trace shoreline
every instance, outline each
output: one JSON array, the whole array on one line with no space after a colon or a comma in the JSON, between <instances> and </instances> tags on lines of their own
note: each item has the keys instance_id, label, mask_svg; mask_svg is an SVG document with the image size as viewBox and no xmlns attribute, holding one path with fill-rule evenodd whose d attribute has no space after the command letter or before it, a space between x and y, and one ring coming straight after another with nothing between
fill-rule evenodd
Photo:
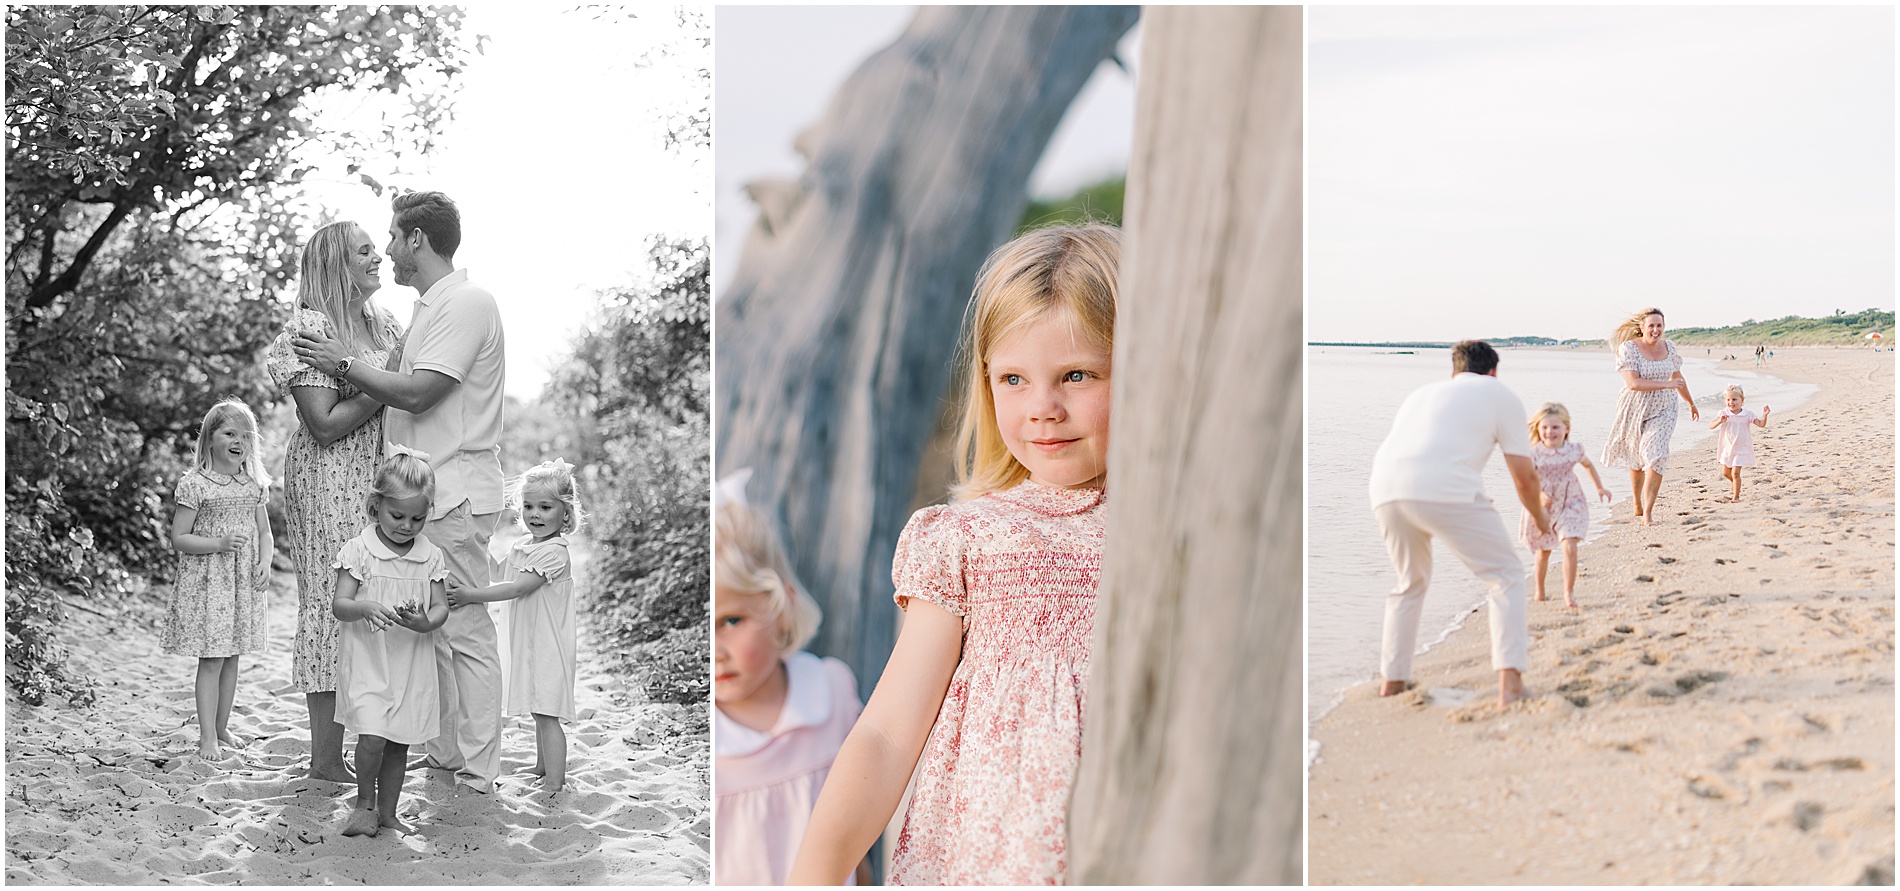
<instances>
[{"instance_id":1,"label":"shoreline","mask_svg":"<svg viewBox=\"0 0 1900 891\"><path fill-rule=\"evenodd\" d=\"M1506 883L1600 884L1847 883L1893 876L1893 354L1821 348L1781 350L1764 372L1821 390L1756 433L1758 466L1744 476L1743 502L1729 505L1709 437L1672 455L1654 528L1638 527L1623 511L1581 552L1577 615L1552 602L1531 604L1530 698L1507 708L1497 707L1485 622L1467 622L1417 660L1417 690L1381 701L1371 683L1356 684L1311 728L1309 784L1309 880L1314 884ZM1753 353L1720 363L1725 370L1754 371Z\"/></svg>"}]
</instances>

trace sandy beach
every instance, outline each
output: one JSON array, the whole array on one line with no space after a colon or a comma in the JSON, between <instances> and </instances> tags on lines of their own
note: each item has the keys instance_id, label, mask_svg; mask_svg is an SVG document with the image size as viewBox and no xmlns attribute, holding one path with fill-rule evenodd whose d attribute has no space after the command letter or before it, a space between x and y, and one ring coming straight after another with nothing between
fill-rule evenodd
<instances>
[{"instance_id":1,"label":"sandy beach","mask_svg":"<svg viewBox=\"0 0 1900 891\"><path fill-rule=\"evenodd\" d=\"M1894 873L1894 353L1857 349L1778 349L1767 373L1821 386L1814 399L1786 411L1775 405L1769 429L1754 431L1758 464L1744 475L1743 501L1730 503L1710 439L1672 456L1652 528L1630 519L1625 470L1604 471L1619 500L1610 530L1581 550L1577 614L1562 607L1560 566L1551 567L1552 602L1532 603L1528 700L1499 708L1481 615L1416 662L1416 690L1382 701L1370 682L1355 686L1311 731L1321 753L1311 772L1308 798L1309 880L1314 884L1892 884ZM1706 426L1720 395L1697 390ZM1737 350L1732 366L1753 370L1752 350ZM1513 531L1518 509L1504 510Z\"/></svg>"},{"instance_id":2,"label":"sandy beach","mask_svg":"<svg viewBox=\"0 0 1900 891\"><path fill-rule=\"evenodd\" d=\"M9 696L7 705L6 884L208 884L705 884L709 879L709 752L703 729L682 707L642 703L601 670L583 625L577 698L581 718L568 726L568 785L560 794L534 791L521 771L535 759L532 720L509 717L503 735L503 780L491 796L455 788L444 771L410 770L398 813L417 830L406 837L387 830L372 839L340 836L356 787L304 779L308 733L303 696L290 685L296 601L294 576L279 572L272 591L269 652L246 659L230 724L234 734L253 740L236 761L216 764L197 759L190 659L163 654L156 641L163 608L141 599L111 617L69 609L68 640L75 668L99 680L97 704L81 710L55 702L32 708Z\"/></svg>"}]
</instances>

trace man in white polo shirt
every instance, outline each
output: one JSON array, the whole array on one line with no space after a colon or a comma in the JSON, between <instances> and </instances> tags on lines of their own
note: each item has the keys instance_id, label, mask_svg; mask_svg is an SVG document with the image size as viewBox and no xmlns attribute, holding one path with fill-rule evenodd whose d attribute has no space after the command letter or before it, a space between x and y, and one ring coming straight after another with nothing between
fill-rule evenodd
<instances>
[{"instance_id":1,"label":"man in white polo shirt","mask_svg":"<svg viewBox=\"0 0 1900 891\"><path fill-rule=\"evenodd\" d=\"M1382 697L1404 691L1410 681L1424 594L1430 583L1432 538L1437 537L1487 586L1493 667L1499 672L1499 703L1508 704L1523 696L1521 673L1527 666L1528 628L1524 568L1501 518L1483 489L1481 473L1494 447L1502 451L1518 497L1541 531L1550 529L1529 451L1525 409L1520 399L1495 377L1499 354L1485 341L1463 341L1452 347L1452 379L1424 386L1406 397L1374 459L1370 483L1371 502L1399 581L1387 601L1382 648Z\"/></svg>"},{"instance_id":2,"label":"man in white polo shirt","mask_svg":"<svg viewBox=\"0 0 1900 891\"><path fill-rule=\"evenodd\" d=\"M488 547L504 505L503 474L499 458L505 372L503 327L494 297L452 264L461 239L459 212L452 201L437 191L396 196L387 250L398 284L413 286L420 295L395 368L383 369L354 361L341 341L320 336L295 338L293 345L308 365L344 378L389 408L384 423L388 441L425 452L436 475L436 497L424 534L444 552L452 576L464 586L481 587L492 583ZM457 771L456 782L482 792L491 791L500 768L501 672L495 626L482 603L454 607L436 639L441 701L441 734L426 745L429 766Z\"/></svg>"}]
</instances>

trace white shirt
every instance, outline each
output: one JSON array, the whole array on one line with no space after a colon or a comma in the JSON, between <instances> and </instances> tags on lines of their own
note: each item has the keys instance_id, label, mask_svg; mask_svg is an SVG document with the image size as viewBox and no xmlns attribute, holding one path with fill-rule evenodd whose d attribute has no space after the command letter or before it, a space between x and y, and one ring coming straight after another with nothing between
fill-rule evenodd
<instances>
[{"instance_id":1,"label":"white shirt","mask_svg":"<svg viewBox=\"0 0 1900 891\"><path fill-rule=\"evenodd\" d=\"M504 508L503 473L499 459L505 374L503 329L496 301L488 291L468 281L467 269L457 269L437 282L416 302L399 369L406 375L418 369L434 370L458 381L436 406L418 415L392 408L385 414L387 440L425 452L436 475L437 490L431 519L442 517L466 500L473 515L499 512Z\"/></svg>"},{"instance_id":2,"label":"white shirt","mask_svg":"<svg viewBox=\"0 0 1900 891\"><path fill-rule=\"evenodd\" d=\"M1399 500L1457 503L1485 500L1481 474L1494 446L1507 455L1529 456L1526 412L1520 399L1494 376L1465 372L1418 389L1405 399L1394 418L1392 429L1374 457L1369 489L1372 507Z\"/></svg>"}]
</instances>

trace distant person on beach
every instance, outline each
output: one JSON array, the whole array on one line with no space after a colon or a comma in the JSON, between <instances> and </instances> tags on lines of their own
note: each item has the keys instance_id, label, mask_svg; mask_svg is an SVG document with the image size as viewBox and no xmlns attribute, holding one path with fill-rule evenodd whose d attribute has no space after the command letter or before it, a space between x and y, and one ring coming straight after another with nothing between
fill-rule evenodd
<instances>
[{"instance_id":1,"label":"distant person on beach","mask_svg":"<svg viewBox=\"0 0 1900 891\"><path fill-rule=\"evenodd\" d=\"M396 818L396 810L406 771L408 748L437 737L442 731L433 632L445 623L450 612L445 597L446 562L440 549L423 534L437 489L426 455L397 445L375 473L364 503L372 522L337 553L333 615L344 625L339 640L337 716L346 729L357 734L356 763L357 800L341 834L375 836L385 826L406 834L407 827Z\"/></svg>"},{"instance_id":2,"label":"distant person on beach","mask_svg":"<svg viewBox=\"0 0 1900 891\"><path fill-rule=\"evenodd\" d=\"M179 566L160 639L164 652L196 657L195 703L200 737L198 755L215 761L223 756L221 745L242 748L245 744L228 730L241 654L262 652L267 647L266 598L273 548L266 508L270 479L263 466L261 438L255 414L242 402L228 399L213 406L202 420L193 468L183 475L175 488L170 543L180 554Z\"/></svg>"},{"instance_id":3,"label":"distant person on beach","mask_svg":"<svg viewBox=\"0 0 1900 891\"><path fill-rule=\"evenodd\" d=\"M291 347L294 336L320 331L349 344L359 361L382 366L403 334L393 314L370 301L380 286L381 258L368 231L346 220L321 227L301 251L297 307L268 352L266 367L278 386L289 392L296 406L297 425L287 444L284 462L285 519L291 556L296 568L299 608L292 663L292 686L304 693L311 737L309 777L336 782L355 781L342 757L343 729L335 719L337 650L340 626L332 614L336 555L341 546L361 530L363 494L384 454L383 406L330 369L318 370L301 362Z\"/></svg>"},{"instance_id":4,"label":"distant person on beach","mask_svg":"<svg viewBox=\"0 0 1900 891\"><path fill-rule=\"evenodd\" d=\"M1619 396L1609 435L1601 458L1605 467L1629 467L1636 518L1646 525L1651 525L1654 505L1659 492L1678 415L1676 397L1688 402L1692 420L1699 420L1699 413L1680 370L1683 362L1673 342L1663 339L1664 315L1660 309L1650 308L1637 312L1620 324L1609 338L1625 387Z\"/></svg>"},{"instance_id":5,"label":"distant person on beach","mask_svg":"<svg viewBox=\"0 0 1900 891\"><path fill-rule=\"evenodd\" d=\"M469 588L450 578L448 598L452 609L467 603L512 602L506 711L509 716L531 717L535 725L536 759L529 771L545 791L558 792L564 789L567 765L565 732L560 723L578 719L574 695L577 667L577 633L573 570L566 536L578 530L585 520L573 466L557 457L530 468L510 489L510 503L525 534L512 545L507 562L508 580L483 588Z\"/></svg>"},{"instance_id":6,"label":"distant person on beach","mask_svg":"<svg viewBox=\"0 0 1900 891\"><path fill-rule=\"evenodd\" d=\"M1551 550L1561 547L1564 557L1564 605L1576 609L1575 590L1580 542L1586 537L1589 521L1589 504L1574 474L1579 465L1587 471L1602 502L1613 500L1581 444L1570 440L1571 419L1567 408L1558 402L1544 403L1526 425L1531 439L1530 457L1538 475L1542 503L1552 526L1548 532L1538 530L1528 512L1522 516L1520 535L1535 555L1534 601L1546 601L1546 579Z\"/></svg>"},{"instance_id":7,"label":"distant person on beach","mask_svg":"<svg viewBox=\"0 0 1900 891\"><path fill-rule=\"evenodd\" d=\"M740 470L721 480L715 490L713 679L714 835L718 840L713 880L720 885L784 885L816 800L842 744L862 710L853 671L840 659L819 657L802 649L816 633L823 615L815 599L801 589L769 518L745 501L744 484L752 471ZM868 857L855 870L856 885L870 884Z\"/></svg>"},{"instance_id":8,"label":"distant person on beach","mask_svg":"<svg viewBox=\"0 0 1900 891\"><path fill-rule=\"evenodd\" d=\"M1723 467L1722 476L1732 482L1731 502L1741 500L1742 468L1756 464L1753 451L1751 426L1767 427L1770 408L1764 405L1759 416L1752 411L1743 408L1744 392L1740 385L1730 385L1724 389L1724 409L1709 427L1718 430L1718 458Z\"/></svg>"},{"instance_id":9,"label":"distant person on beach","mask_svg":"<svg viewBox=\"0 0 1900 891\"><path fill-rule=\"evenodd\" d=\"M1765 346L1758 346L1755 350L1755 365L1760 366L1765 364Z\"/></svg>"},{"instance_id":10,"label":"distant person on beach","mask_svg":"<svg viewBox=\"0 0 1900 891\"><path fill-rule=\"evenodd\" d=\"M1095 606L1103 555L1112 348L1121 239L1115 227L1053 226L1027 233L993 251L979 273L962 345L964 410L959 429L957 502L920 509L908 522L893 556L894 599L906 612L899 638L871 699L843 746L816 804L788 883L840 885L850 876L894 813L914 772L917 777L892 857L890 884L1061 884L1065 876L1068 805L1079 762Z\"/></svg>"},{"instance_id":11,"label":"distant person on beach","mask_svg":"<svg viewBox=\"0 0 1900 891\"><path fill-rule=\"evenodd\" d=\"M1487 342L1470 340L1452 346L1452 378L1414 390L1400 406L1390 432L1374 456L1370 480L1371 504L1400 582L1387 598L1381 659L1384 697L1403 692L1409 684L1424 596L1431 580L1431 543L1436 536L1486 585L1493 666L1499 673L1499 704L1509 704L1523 696L1522 671L1527 668L1528 626L1524 568L1501 518L1483 488L1482 471L1494 448L1502 452L1519 500L1538 532L1549 535L1553 529L1542 503L1539 475L1531 459L1524 405L1496 376L1499 355Z\"/></svg>"},{"instance_id":12,"label":"distant person on beach","mask_svg":"<svg viewBox=\"0 0 1900 891\"><path fill-rule=\"evenodd\" d=\"M386 250L398 284L414 287L418 294L408 333L398 348L399 368L386 370L352 356L349 345L320 331L293 337L293 347L305 363L346 380L388 407L384 428L389 441L430 454L439 492L424 532L441 550L453 576L464 587L485 587L492 582L488 548L504 506L504 479L499 457L505 380L504 334L495 298L452 262L462 236L459 209L439 191L396 195ZM445 730L427 746L429 767L456 771L456 783L481 792L491 791L499 771L502 710L501 668L496 628L484 604L470 604L451 609L448 622L436 638Z\"/></svg>"}]
</instances>

